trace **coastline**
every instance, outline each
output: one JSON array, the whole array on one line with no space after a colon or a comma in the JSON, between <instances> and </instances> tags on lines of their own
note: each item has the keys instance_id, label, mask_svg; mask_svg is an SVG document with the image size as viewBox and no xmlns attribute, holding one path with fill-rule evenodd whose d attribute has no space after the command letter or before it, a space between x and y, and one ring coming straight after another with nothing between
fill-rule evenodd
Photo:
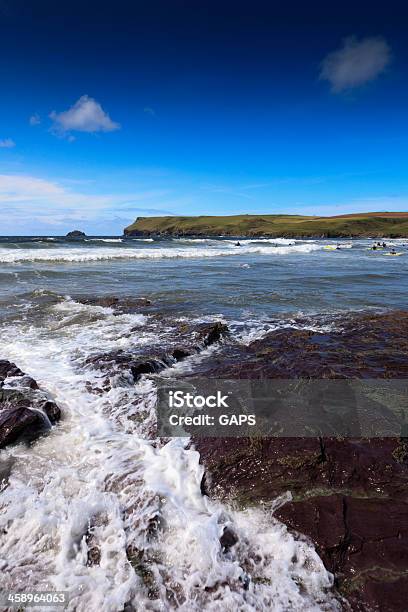
<instances>
[{"instance_id":1,"label":"coastline","mask_svg":"<svg viewBox=\"0 0 408 612\"><path fill-rule=\"evenodd\" d=\"M300 239L345 238L408 238L408 213L371 213L346 215L338 217L309 217L297 215L240 215L230 216L168 217L138 217L134 223L124 229L124 237L151 237L155 238L166 237L209 237L226 237L235 239L254 238L285 238Z\"/></svg>"}]
</instances>

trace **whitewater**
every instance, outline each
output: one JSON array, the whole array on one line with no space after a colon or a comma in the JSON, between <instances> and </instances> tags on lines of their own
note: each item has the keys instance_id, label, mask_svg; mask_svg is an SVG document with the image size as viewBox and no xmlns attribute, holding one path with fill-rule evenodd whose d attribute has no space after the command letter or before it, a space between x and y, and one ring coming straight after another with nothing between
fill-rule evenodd
<instances>
[{"instance_id":1,"label":"whitewater","mask_svg":"<svg viewBox=\"0 0 408 612\"><path fill-rule=\"evenodd\" d=\"M113 375L111 389L95 395L91 388L100 385L100 374L86 367L86 359L97 352L157 343L157 332L145 315L115 315L110 308L81 305L70 299L61 298L20 321L2 326L0 333L3 357L14 361L52 396L63 411L63 421L50 433L28 448L21 444L1 452L1 460L14 459L9 484L0 495L0 560L2 589L45 588L68 591L70 599L68 610L82 611L161 610L337 610L340 606L330 593L332 579L311 545L289 533L284 525L273 517L273 508L241 511L201 495L200 485L203 474L198 453L188 446L188 439L159 440L154 438L156 392L154 382L144 377L137 385ZM229 551L222 550L220 539L225 527L232 528L239 538L239 544ZM99 565L89 565L89 553L96 545L100 551Z\"/></svg>"},{"instance_id":2,"label":"whitewater","mask_svg":"<svg viewBox=\"0 0 408 612\"><path fill-rule=\"evenodd\" d=\"M110 248L74 247L70 248L46 249L30 248L13 250L0 248L0 263L39 262L87 262L107 260L134 259L163 259L186 258L211 258L259 254L260 255L283 255L308 253L322 249L322 245L314 244L302 244L290 246L246 246L236 247L230 244L224 247L201 248L159 247L150 249Z\"/></svg>"}]
</instances>

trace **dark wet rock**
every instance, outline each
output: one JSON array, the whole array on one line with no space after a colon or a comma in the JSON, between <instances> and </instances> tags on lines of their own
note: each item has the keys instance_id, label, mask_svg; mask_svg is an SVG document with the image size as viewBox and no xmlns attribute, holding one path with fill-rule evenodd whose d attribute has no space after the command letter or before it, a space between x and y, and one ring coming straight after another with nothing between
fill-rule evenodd
<instances>
[{"instance_id":1,"label":"dark wet rock","mask_svg":"<svg viewBox=\"0 0 408 612\"><path fill-rule=\"evenodd\" d=\"M12 467L15 461L14 457L8 457L10 458L0 460L0 492L6 488L8 484L9 477L11 473Z\"/></svg>"},{"instance_id":2,"label":"dark wet rock","mask_svg":"<svg viewBox=\"0 0 408 612\"><path fill-rule=\"evenodd\" d=\"M60 420L61 416L61 412L58 406L51 400L47 400L41 405L41 409L46 413L48 418L52 425L53 424L54 424Z\"/></svg>"},{"instance_id":3,"label":"dark wet rock","mask_svg":"<svg viewBox=\"0 0 408 612\"><path fill-rule=\"evenodd\" d=\"M85 305L98 306L112 308L116 314L130 314L139 312L143 309L152 305L152 301L144 297L136 297L96 296L77 296L74 300Z\"/></svg>"},{"instance_id":4,"label":"dark wet rock","mask_svg":"<svg viewBox=\"0 0 408 612\"><path fill-rule=\"evenodd\" d=\"M158 373L166 367L177 362L171 355L158 355L150 356L149 354L145 355L140 350L133 353L120 351L114 351L108 353L95 355L86 360L86 365L106 373L106 377L103 383L105 390L108 383L109 377L121 374L128 377L130 382L137 382L142 375Z\"/></svg>"},{"instance_id":5,"label":"dark wet rock","mask_svg":"<svg viewBox=\"0 0 408 612\"><path fill-rule=\"evenodd\" d=\"M177 347L164 354L148 359L144 359L135 364L131 364L131 372L136 381L142 374L157 373L163 369L183 360L220 341L228 332L227 326L219 322L202 324L195 329L191 335L190 346Z\"/></svg>"},{"instance_id":6,"label":"dark wet rock","mask_svg":"<svg viewBox=\"0 0 408 612\"><path fill-rule=\"evenodd\" d=\"M184 359L189 356L190 356L191 353L186 349L181 348L177 348L175 349L174 349L171 355L175 360L176 362Z\"/></svg>"},{"instance_id":7,"label":"dark wet rock","mask_svg":"<svg viewBox=\"0 0 408 612\"><path fill-rule=\"evenodd\" d=\"M244 590L248 590L249 586L251 581L249 576L247 574L243 574L239 579L242 584L242 586Z\"/></svg>"},{"instance_id":8,"label":"dark wet rock","mask_svg":"<svg viewBox=\"0 0 408 612\"><path fill-rule=\"evenodd\" d=\"M159 595L159 590L153 566L157 564L158 559L150 558L143 549L139 549L131 545L129 545L126 550L128 560L141 580L148 593L149 599L158 599Z\"/></svg>"},{"instance_id":9,"label":"dark wet rock","mask_svg":"<svg viewBox=\"0 0 408 612\"><path fill-rule=\"evenodd\" d=\"M363 612L399 612L405 609L408 584L408 439L403 430L400 438L345 439L317 438L199 438L193 440L206 470L201 486L204 494L229 500L233 504L243 507L261 503L272 508L275 499L289 490L293 499L275 510L275 515L293 530L310 537L327 568L334 574L336 587L350 604L352 610ZM322 333L301 329L289 328L273 332L246 347L228 344L223 352L199 363L199 376L237 379L298 378L408 378L408 312L393 313L347 317L338 322L338 330Z\"/></svg>"},{"instance_id":10,"label":"dark wet rock","mask_svg":"<svg viewBox=\"0 0 408 612\"><path fill-rule=\"evenodd\" d=\"M226 551L227 551L235 545L238 541L238 537L234 531L229 527L225 527L223 533L220 538L220 543L225 552Z\"/></svg>"},{"instance_id":11,"label":"dark wet rock","mask_svg":"<svg viewBox=\"0 0 408 612\"><path fill-rule=\"evenodd\" d=\"M51 425L57 422L61 415L58 407L44 392L40 390L35 380L25 374L13 363L2 360L0 364L0 449L19 440L31 441L49 429Z\"/></svg>"},{"instance_id":12,"label":"dark wet rock","mask_svg":"<svg viewBox=\"0 0 408 612\"><path fill-rule=\"evenodd\" d=\"M47 421L43 414L21 406L17 408L14 407L2 409L0 413L0 449L23 437L28 440L35 438L47 429Z\"/></svg>"},{"instance_id":13,"label":"dark wet rock","mask_svg":"<svg viewBox=\"0 0 408 612\"><path fill-rule=\"evenodd\" d=\"M87 566L93 566L100 565L102 554L100 540L98 536L98 530L99 528L107 525L108 521L107 517L101 513L91 518L85 536L85 543L87 547Z\"/></svg>"},{"instance_id":14,"label":"dark wet rock","mask_svg":"<svg viewBox=\"0 0 408 612\"><path fill-rule=\"evenodd\" d=\"M153 347L149 346L136 347L132 350L112 352L94 355L86 360L86 366L99 369L107 375L104 381L104 388L110 385L109 378L120 373L124 376L131 377L132 382L137 382L143 374L157 374L166 368L172 366L188 357L192 356L217 343L228 334L228 327L220 322L195 324L176 321L167 321L167 338L163 339L159 337L162 346ZM155 318L152 324L156 324Z\"/></svg>"},{"instance_id":15,"label":"dark wet rock","mask_svg":"<svg viewBox=\"0 0 408 612\"><path fill-rule=\"evenodd\" d=\"M144 360L131 364L130 367L131 372L134 379L136 381L144 374L152 374L157 373L172 363L166 354L159 358L155 358ZM174 362L179 359L174 358Z\"/></svg>"},{"instance_id":16,"label":"dark wet rock","mask_svg":"<svg viewBox=\"0 0 408 612\"><path fill-rule=\"evenodd\" d=\"M0 382L9 377L16 376L23 376L23 372L13 363L6 360L0 360Z\"/></svg>"},{"instance_id":17,"label":"dark wet rock","mask_svg":"<svg viewBox=\"0 0 408 612\"><path fill-rule=\"evenodd\" d=\"M228 326L220 322L215 322L201 325L198 330L199 338L206 347L210 346L220 341L222 337L228 335Z\"/></svg>"}]
</instances>

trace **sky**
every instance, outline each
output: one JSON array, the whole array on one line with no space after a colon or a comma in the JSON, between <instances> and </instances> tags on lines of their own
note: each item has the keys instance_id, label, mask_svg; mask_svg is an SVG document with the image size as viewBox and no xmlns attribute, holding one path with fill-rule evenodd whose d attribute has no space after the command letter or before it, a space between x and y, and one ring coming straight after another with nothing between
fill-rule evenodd
<instances>
[{"instance_id":1,"label":"sky","mask_svg":"<svg viewBox=\"0 0 408 612\"><path fill-rule=\"evenodd\" d=\"M309 2L197 0L97 1L0 0L0 235L60 235L74 229L101 235L120 234L137 216L266 213L330 215L362 211L408 210L408 42L404 2Z\"/></svg>"}]
</instances>

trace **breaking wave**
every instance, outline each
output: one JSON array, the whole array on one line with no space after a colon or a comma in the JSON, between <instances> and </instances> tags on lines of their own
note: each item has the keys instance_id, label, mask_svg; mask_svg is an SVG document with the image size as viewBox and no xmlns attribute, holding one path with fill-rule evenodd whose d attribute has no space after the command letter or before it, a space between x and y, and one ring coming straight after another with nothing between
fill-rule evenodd
<instances>
[{"instance_id":1,"label":"breaking wave","mask_svg":"<svg viewBox=\"0 0 408 612\"><path fill-rule=\"evenodd\" d=\"M85 247L74 248L44 249L23 249L11 252L7 249L0 249L0 263L41 262L89 262L106 260L145 259L201 258L210 258L227 256L248 255L256 254L263 255L274 255L305 254L322 249L323 245L313 244L298 244L291 246L252 246L207 248L154 248L150 249L112 248L102 248L98 249Z\"/></svg>"},{"instance_id":2,"label":"breaking wave","mask_svg":"<svg viewBox=\"0 0 408 612\"><path fill-rule=\"evenodd\" d=\"M121 238L91 238L83 240L86 242L98 242L115 243L119 243L123 242L123 239Z\"/></svg>"}]
</instances>

